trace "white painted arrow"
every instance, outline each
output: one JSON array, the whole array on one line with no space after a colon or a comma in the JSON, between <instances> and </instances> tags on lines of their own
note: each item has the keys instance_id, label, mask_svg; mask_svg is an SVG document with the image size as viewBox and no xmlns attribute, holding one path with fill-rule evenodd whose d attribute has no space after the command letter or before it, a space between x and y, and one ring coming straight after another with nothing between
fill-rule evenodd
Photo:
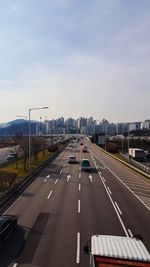
<instances>
[{"instance_id":1,"label":"white painted arrow","mask_svg":"<svg viewBox=\"0 0 150 267\"><path fill-rule=\"evenodd\" d=\"M44 181L45 182L48 180L46 179L50 177L50 175L47 175Z\"/></svg>"},{"instance_id":2,"label":"white painted arrow","mask_svg":"<svg viewBox=\"0 0 150 267\"><path fill-rule=\"evenodd\" d=\"M71 177L69 173L67 176L67 183Z\"/></svg>"},{"instance_id":3,"label":"white painted arrow","mask_svg":"<svg viewBox=\"0 0 150 267\"><path fill-rule=\"evenodd\" d=\"M89 175L89 178L92 183L93 179L92 175Z\"/></svg>"}]
</instances>

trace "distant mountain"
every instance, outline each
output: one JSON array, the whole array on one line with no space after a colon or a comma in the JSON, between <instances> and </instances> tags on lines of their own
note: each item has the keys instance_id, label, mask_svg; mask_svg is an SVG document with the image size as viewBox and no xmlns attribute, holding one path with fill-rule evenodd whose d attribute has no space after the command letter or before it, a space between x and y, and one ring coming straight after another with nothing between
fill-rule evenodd
<instances>
[{"instance_id":1,"label":"distant mountain","mask_svg":"<svg viewBox=\"0 0 150 267\"><path fill-rule=\"evenodd\" d=\"M16 124L22 123L26 121L23 119L17 119L6 123L2 123L0 124L0 128L5 128L11 125Z\"/></svg>"},{"instance_id":2,"label":"distant mountain","mask_svg":"<svg viewBox=\"0 0 150 267\"><path fill-rule=\"evenodd\" d=\"M0 136L6 136L20 134L28 134L28 121L27 121L23 119L17 119L13 121L11 121L9 122L5 124L6 123L0 124ZM36 133L36 129L39 122L35 121L32 121L30 122L31 126L31 134L35 134Z\"/></svg>"},{"instance_id":3,"label":"distant mountain","mask_svg":"<svg viewBox=\"0 0 150 267\"><path fill-rule=\"evenodd\" d=\"M9 126L9 124L7 123L1 123L0 126L0 128L5 128Z\"/></svg>"},{"instance_id":4,"label":"distant mountain","mask_svg":"<svg viewBox=\"0 0 150 267\"><path fill-rule=\"evenodd\" d=\"M25 123L27 121L24 119L18 119L8 122L8 125L12 125L16 124Z\"/></svg>"}]
</instances>

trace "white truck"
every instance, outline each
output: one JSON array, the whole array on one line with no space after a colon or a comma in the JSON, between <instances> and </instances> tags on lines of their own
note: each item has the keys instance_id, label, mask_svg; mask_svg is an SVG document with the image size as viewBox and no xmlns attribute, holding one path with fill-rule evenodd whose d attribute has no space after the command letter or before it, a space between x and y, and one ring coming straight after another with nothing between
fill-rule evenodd
<instances>
[{"instance_id":1,"label":"white truck","mask_svg":"<svg viewBox=\"0 0 150 267\"><path fill-rule=\"evenodd\" d=\"M93 235L88 243L88 245L84 247L84 252L88 254L89 254L89 267L126 267L130 266L143 267L150 267L150 255L148 251L143 243L140 239L132 237L121 236L101 235Z\"/></svg>"},{"instance_id":2,"label":"white truck","mask_svg":"<svg viewBox=\"0 0 150 267\"><path fill-rule=\"evenodd\" d=\"M129 152L127 153L129 153L129 157L134 159L135 160L144 160L145 156L145 153L143 149L135 148L129 148Z\"/></svg>"}]
</instances>

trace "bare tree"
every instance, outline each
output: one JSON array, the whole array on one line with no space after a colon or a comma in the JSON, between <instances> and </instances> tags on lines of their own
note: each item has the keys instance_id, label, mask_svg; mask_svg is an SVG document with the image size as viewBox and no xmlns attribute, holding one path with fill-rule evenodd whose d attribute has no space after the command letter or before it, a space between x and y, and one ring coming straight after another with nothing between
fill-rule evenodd
<instances>
[{"instance_id":1,"label":"bare tree","mask_svg":"<svg viewBox=\"0 0 150 267\"><path fill-rule=\"evenodd\" d=\"M31 155L33 155L34 159L34 163L35 165L38 161L38 155L39 153L42 149L42 145L41 141L39 137L32 137L31 142Z\"/></svg>"}]
</instances>

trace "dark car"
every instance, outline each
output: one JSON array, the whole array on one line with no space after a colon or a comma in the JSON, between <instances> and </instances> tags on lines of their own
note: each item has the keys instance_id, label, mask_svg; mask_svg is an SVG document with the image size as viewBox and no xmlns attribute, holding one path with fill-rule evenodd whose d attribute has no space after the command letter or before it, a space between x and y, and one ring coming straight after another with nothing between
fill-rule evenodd
<instances>
[{"instance_id":1,"label":"dark car","mask_svg":"<svg viewBox=\"0 0 150 267\"><path fill-rule=\"evenodd\" d=\"M1 246L6 239L7 241L7 239L14 230L16 229L17 225L17 218L15 216L11 215L1 215L0 218L0 244Z\"/></svg>"},{"instance_id":2,"label":"dark car","mask_svg":"<svg viewBox=\"0 0 150 267\"><path fill-rule=\"evenodd\" d=\"M81 170L86 171L91 171L91 167L89 159L82 159L81 166Z\"/></svg>"},{"instance_id":3,"label":"dark car","mask_svg":"<svg viewBox=\"0 0 150 267\"><path fill-rule=\"evenodd\" d=\"M149 151L146 155L146 159L150 159L150 153Z\"/></svg>"}]
</instances>

